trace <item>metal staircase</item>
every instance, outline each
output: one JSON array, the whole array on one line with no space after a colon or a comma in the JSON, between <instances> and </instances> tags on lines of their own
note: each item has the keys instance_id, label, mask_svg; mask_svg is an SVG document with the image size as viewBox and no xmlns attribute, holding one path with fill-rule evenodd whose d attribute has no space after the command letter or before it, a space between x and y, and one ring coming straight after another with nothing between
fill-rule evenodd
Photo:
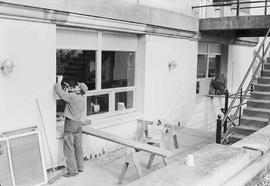
<instances>
[{"instance_id":1,"label":"metal staircase","mask_svg":"<svg viewBox=\"0 0 270 186\"><path fill-rule=\"evenodd\" d=\"M268 121L270 117L270 58L265 56L268 55L269 46L269 42L267 42L267 37L269 36L270 28L261 43L258 50L255 55L237 91L232 100L230 105L226 111L224 117L220 125L228 129L224 131L224 135L222 136L221 143L233 143L249 135L263 127L268 125ZM241 109L244 104L247 104L247 107L243 109L243 113L242 114ZM260 69L262 74L257 78L256 73L257 75ZM253 76L249 82L247 80L249 76ZM241 101L237 102L237 97L238 99L240 94L240 100ZM252 69L256 69L252 75ZM245 90L243 92L244 86L246 86ZM262 53L262 56L259 54ZM248 90L252 90L251 92Z\"/></svg>"}]
</instances>

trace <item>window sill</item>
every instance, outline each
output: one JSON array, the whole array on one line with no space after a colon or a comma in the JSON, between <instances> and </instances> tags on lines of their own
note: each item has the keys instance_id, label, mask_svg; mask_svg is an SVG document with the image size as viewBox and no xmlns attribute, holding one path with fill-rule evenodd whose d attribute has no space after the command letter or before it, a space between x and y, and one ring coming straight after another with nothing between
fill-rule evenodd
<instances>
[{"instance_id":1,"label":"window sill","mask_svg":"<svg viewBox=\"0 0 270 186\"><path fill-rule=\"evenodd\" d=\"M134 121L138 119L142 119L144 114L136 112L131 112L133 113L125 113L120 115L114 116L110 116L103 118L96 118L91 120L92 124L85 126L90 126L93 128L98 129L102 129L109 128L115 126L120 125L125 123ZM62 137L63 133L64 124L64 120L60 120L62 121L57 121L57 137L58 139Z\"/></svg>"}]
</instances>

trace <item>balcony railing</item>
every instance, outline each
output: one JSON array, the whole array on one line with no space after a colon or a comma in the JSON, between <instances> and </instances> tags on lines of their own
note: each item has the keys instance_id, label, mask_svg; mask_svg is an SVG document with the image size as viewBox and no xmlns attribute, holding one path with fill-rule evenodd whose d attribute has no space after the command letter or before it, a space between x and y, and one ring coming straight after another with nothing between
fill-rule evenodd
<instances>
[{"instance_id":1,"label":"balcony railing","mask_svg":"<svg viewBox=\"0 0 270 186\"><path fill-rule=\"evenodd\" d=\"M192 5L192 9L199 9L199 18L202 19L208 18L227 17L237 16L258 15L267 15L270 9L269 10L270 4L270 0L257 0L253 1L245 0L200 0L200 1L199 5L193 6Z\"/></svg>"}]
</instances>

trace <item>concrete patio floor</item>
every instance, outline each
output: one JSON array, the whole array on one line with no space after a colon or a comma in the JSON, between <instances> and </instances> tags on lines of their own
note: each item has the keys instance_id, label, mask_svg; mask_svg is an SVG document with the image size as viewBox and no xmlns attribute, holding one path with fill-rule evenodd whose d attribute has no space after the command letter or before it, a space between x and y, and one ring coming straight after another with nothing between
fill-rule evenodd
<instances>
[{"instance_id":1,"label":"concrete patio floor","mask_svg":"<svg viewBox=\"0 0 270 186\"><path fill-rule=\"evenodd\" d=\"M84 172L75 177L71 177L67 178L63 177L58 180L51 185L56 186L95 186L114 186L125 185L139 178L134 167L130 166L127 171L126 176L121 185L117 182L125 159L123 155L125 150L121 149L119 150L100 157L85 161L85 168ZM211 132L207 132L195 129L187 128L179 128L177 131L178 137L179 149L173 150L175 152L175 156L174 156L168 160L168 164L172 164L177 161L180 161L181 157L186 157L186 155L194 152L211 143L215 143L215 133ZM142 168L143 176L147 175L154 171L163 167L162 159L158 157L155 159L153 165L151 169L146 169L147 164L149 157L150 153L141 152L137 152L140 162ZM109 163L105 163L115 158L117 159ZM120 158L116 158L120 156Z\"/></svg>"}]
</instances>

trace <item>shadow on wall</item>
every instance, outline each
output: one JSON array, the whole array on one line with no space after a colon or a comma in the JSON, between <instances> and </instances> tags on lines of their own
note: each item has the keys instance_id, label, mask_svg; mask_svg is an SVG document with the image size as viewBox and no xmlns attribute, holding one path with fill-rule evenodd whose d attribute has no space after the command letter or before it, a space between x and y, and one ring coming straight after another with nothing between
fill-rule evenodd
<instances>
[{"instance_id":1,"label":"shadow on wall","mask_svg":"<svg viewBox=\"0 0 270 186\"><path fill-rule=\"evenodd\" d=\"M186 127L190 128L199 129L200 129L207 132L210 131L215 131L216 129L216 122L217 116L218 114L222 114L221 109L224 105L224 98L222 97L217 97L199 96L198 94L197 99L196 106L192 116L190 120L187 124Z\"/></svg>"}]
</instances>

